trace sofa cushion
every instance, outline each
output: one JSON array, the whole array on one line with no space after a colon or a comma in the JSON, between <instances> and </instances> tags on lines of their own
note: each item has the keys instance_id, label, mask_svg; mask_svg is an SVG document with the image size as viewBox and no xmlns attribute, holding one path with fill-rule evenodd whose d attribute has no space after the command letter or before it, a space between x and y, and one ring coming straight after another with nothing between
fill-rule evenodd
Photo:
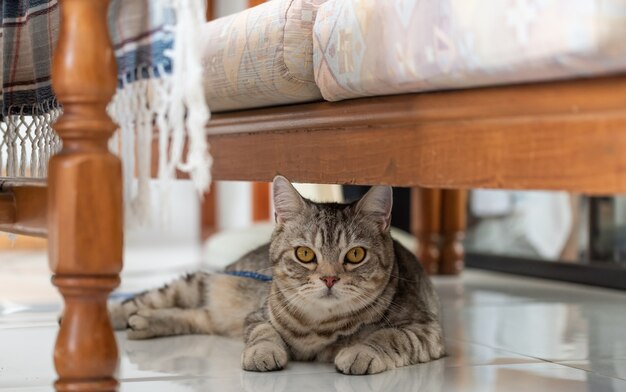
<instances>
[{"instance_id":1,"label":"sofa cushion","mask_svg":"<svg viewBox=\"0 0 626 392\"><path fill-rule=\"evenodd\" d=\"M312 31L317 9L326 0L273 0L239 13L208 22L204 27L203 33L205 38L203 58L205 94L210 107L214 111L232 110L311 101L322 99L314 80L312 57Z\"/></svg>"},{"instance_id":2,"label":"sofa cushion","mask_svg":"<svg viewBox=\"0 0 626 392\"><path fill-rule=\"evenodd\" d=\"M325 99L335 101L349 98L533 81L610 73L626 69L626 0L523 0L509 1L491 0L331 0L320 7L314 29L314 60L316 81Z\"/></svg>"}]
</instances>

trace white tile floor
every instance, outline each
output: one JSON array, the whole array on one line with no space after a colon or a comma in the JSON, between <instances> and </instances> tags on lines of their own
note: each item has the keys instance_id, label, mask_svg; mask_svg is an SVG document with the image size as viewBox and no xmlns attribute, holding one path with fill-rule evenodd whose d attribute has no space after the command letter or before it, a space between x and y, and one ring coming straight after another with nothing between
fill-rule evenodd
<instances>
[{"instance_id":1,"label":"white tile floor","mask_svg":"<svg viewBox=\"0 0 626 392\"><path fill-rule=\"evenodd\" d=\"M122 333L118 334L121 357L119 375L122 391L286 391L336 391L340 392L397 391L479 391L548 391L552 392L603 391L626 391L626 293L468 270L461 278L437 278L436 284L441 296L449 357L436 362L404 368L374 376L354 377L337 374L330 364L292 363L282 372L264 374L241 372L238 359L243 345L239 341L210 336L186 336L144 341L127 341ZM49 286L44 256L17 257L2 253L0 257L0 391L51 391L54 377L51 354L57 327L55 321L59 298ZM173 270L152 272L136 269L125 274L124 291L142 288L171 277Z\"/></svg>"}]
</instances>

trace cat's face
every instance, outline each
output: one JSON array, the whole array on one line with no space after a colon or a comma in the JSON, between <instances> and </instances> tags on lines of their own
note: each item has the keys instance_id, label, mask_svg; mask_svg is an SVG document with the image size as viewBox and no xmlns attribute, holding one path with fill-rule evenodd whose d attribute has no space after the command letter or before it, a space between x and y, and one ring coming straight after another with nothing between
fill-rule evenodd
<instances>
[{"instance_id":1,"label":"cat's face","mask_svg":"<svg viewBox=\"0 0 626 392\"><path fill-rule=\"evenodd\" d=\"M393 245L389 232L389 226L392 198L391 187L374 187L358 202L349 205L337 204L319 204L303 199L285 178L277 177L274 182L274 199L277 222L270 249L273 266L274 282L290 304L307 313L323 312L344 313L365 308L384 290L390 277L394 261Z\"/></svg>"}]
</instances>

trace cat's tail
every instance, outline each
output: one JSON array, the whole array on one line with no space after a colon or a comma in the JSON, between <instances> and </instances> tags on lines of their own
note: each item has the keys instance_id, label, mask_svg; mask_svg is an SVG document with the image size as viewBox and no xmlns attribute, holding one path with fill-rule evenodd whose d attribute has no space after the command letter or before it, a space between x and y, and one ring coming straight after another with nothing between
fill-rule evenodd
<instances>
[{"instance_id":1,"label":"cat's tail","mask_svg":"<svg viewBox=\"0 0 626 392\"><path fill-rule=\"evenodd\" d=\"M109 304L109 313L111 322L114 329L120 330L126 329L129 317L141 309L156 309L175 308L186 309L202 307L207 299L207 284L210 274L203 272L191 273L160 288L144 292L121 302Z\"/></svg>"}]
</instances>

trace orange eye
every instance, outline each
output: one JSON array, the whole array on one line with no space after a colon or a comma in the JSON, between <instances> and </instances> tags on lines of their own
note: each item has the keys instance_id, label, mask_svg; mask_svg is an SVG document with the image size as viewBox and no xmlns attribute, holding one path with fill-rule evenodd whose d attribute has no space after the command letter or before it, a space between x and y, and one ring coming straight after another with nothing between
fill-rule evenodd
<instances>
[{"instance_id":1,"label":"orange eye","mask_svg":"<svg viewBox=\"0 0 626 392\"><path fill-rule=\"evenodd\" d=\"M301 246L296 248L295 253L296 257L300 262L305 263L309 263L315 261L315 254L311 248L305 246Z\"/></svg>"},{"instance_id":2,"label":"orange eye","mask_svg":"<svg viewBox=\"0 0 626 392\"><path fill-rule=\"evenodd\" d=\"M366 255L366 250L362 247L354 247L348 251L345 257L345 262L351 263L353 264L357 264L363 261Z\"/></svg>"}]
</instances>

